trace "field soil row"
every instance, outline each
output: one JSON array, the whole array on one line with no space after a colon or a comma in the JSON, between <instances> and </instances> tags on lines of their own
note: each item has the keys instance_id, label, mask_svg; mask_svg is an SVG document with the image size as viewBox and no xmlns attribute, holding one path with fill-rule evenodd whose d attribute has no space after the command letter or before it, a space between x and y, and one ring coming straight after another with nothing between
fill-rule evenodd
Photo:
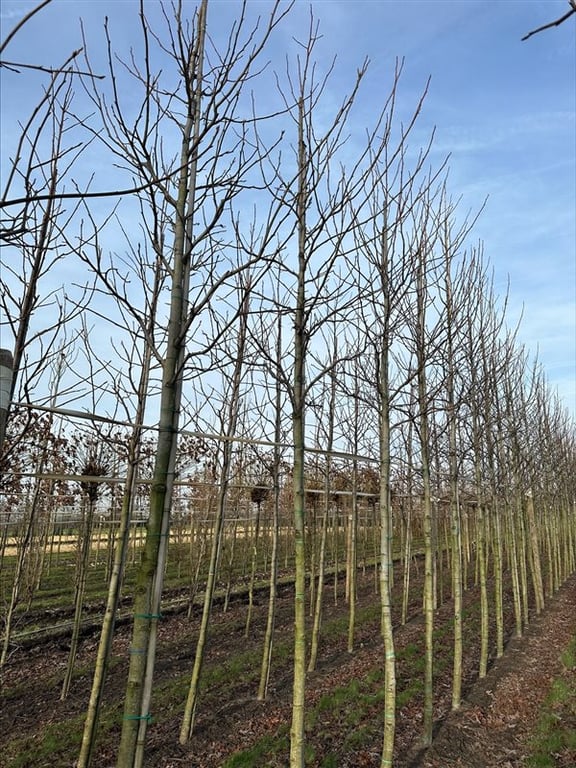
<instances>
[{"instance_id":1,"label":"field soil row","mask_svg":"<svg viewBox=\"0 0 576 768\"><path fill-rule=\"evenodd\" d=\"M449 599L436 611L435 709L438 731L433 748L423 755L419 747L422 717L422 667L421 571L413 574L408 623L396 629L399 684L395 768L486 768L493 765L520 767L524 736L528 735L560 652L576 630L576 577L572 577L551 600L542 616L534 618L524 638L509 641L504 658L492 665L488 678L477 682L479 647L479 595L473 586L465 592L465 633L464 704L459 713L450 713L452 607ZM291 589L285 588L279 594L273 665L267 702L256 700L267 605L265 595L259 594L248 638L243 637L247 608L242 600L233 601L226 612L215 606L195 730L189 745L179 746L178 735L194 654L199 619L178 614L166 616L160 625L154 693L145 762L147 768L221 768L225 766L286 766L290 716L293 607ZM327 584L318 666L307 679L307 766L348 768L378 767L382 732L382 681L383 651L379 629L379 607L373 570L359 575L355 652L347 653L347 611L343 579L338 584L336 605L333 584ZM35 768L47 765L72 766L76 758L97 643L95 636L83 640L71 694L63 703L58 697L67 656L66 644L58 640L33 649L15 649L4 675L0 711L0 745L8 766ZM106 688L102 730L94 763L102 768L113 765L122 719L122 706L130 641L130 627L118 627L113 650L113 666ZM508 596L505 607L506 634L509 638L513 627L512 605Z\"/></svg>"},{"instance_id":2,"label":"field soil row","mask_svg":"<svg viewBox=\"0 0 576 768\"><path fill-rule=\"evenodd\" d=\"M550 601L544 612L533 618L523 637L510 639L503 658L496 659L485 679L479 680L472 686L460 711L448 714L435 739L433 745L418 768L486 768L490 766L517 768L524 766L543 706L549 693L552 681L565 675L571 689L572 709L568 714L572 721L563 723L563 727L576 733L576 668L565 670L561 660L562 653L576 637L576 575L573 575ZM576 750L563 749L550 756L550 764L558 768L574 768L576 764Z\"/></svg>"}]
</instances>

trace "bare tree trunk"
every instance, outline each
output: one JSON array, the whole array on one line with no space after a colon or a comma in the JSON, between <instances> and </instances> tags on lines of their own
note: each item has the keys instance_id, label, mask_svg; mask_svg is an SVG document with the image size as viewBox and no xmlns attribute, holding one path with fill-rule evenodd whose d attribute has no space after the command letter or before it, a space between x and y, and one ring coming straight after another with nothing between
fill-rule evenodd
<instances>
[{"instance_id":1,"label":"bare tree trunk","mask_svg":"<svg viewBox=\"0 0 576 768\"><path fill-rule=\"evenodd\" d=\"M156 279L150 303L150 311L147 327L149 337L144 339L144 349L137 394L137 404L134 420L135 426L129 441L127 460L126 478L115 547L112 547L109 537L110 555L112 566L110 572L106 605L98 647L90 697L85 719L81 746L78 762L78 768L87 768L91 764L96 738L100 711L111 651L117 613L128 554L130 538L130 527L135 500L142 431L145 413L152 355L152 346L150 342L156 320L156 311L160 274L160 260L157 259Z\"/></svg>"},{"instance_id":2,"label":"bare tree trunk","mask_svg":"<svg viewBox=\"0 0 576 768\"><path fill-rule=\"evenodd\" d=\"M322 519L317 582L317 586L314 607L310 657L308 665L308 672L315 671L318 649L321 624L323 594L324 590L325 558L329 509L329 496L325 493Z\"/></svg>"},{"instance_id":3,"label":"bare tree trunk","mask_svg":"<svg viewBox=\"0 0 576 768\"><path fill-rule=\"evenodd\" d=\"M413 488L413 422L410 418L408 425L408 433L406 443L407 466L406 470L407 474L406 492L407 496L406 505L406 535L403 561L403 586L402 609L401 624L406 624L409 603L410 585L410 575L412 554L414 489Z\"/></svg>"},{"instance_id":4,"label":"bare tree trunk","mask_svg":"<svg viewBox=\"0 0 576 768\"><path fill-rule=\"evenodd\" d=\"M72 678L79 641L82 617L84 594L91 550L94 512L96 498L88 498L84 513L78 547L79 549L77 561L74 600L74 614L72 635L66 670L61 691L61 700L65 699L68 694Z\"/></svg>"},{"instance_id":5,"label":"bare tree trunk","mask_svg":"<svg viewBox=\"0 0 576 768\"><path fill-rule=\"evenodd\" d=\"M245 364L245 351L247 327L249 312L250 283L242 289L240 324L229 395L227 399L228 404L224 429L226 437L222 446L222 463L218 502L214 529L207 582L204 597L203 610L198 637L191 680L179 737L180 743L184 744L190 739L193 730L199 693L199 687L208 633L209 622L216 580L217 568L221 547L222 534L232 461L233 439L236 434L238 419L243 369Z\"/></svg>"},{"instance_id":6,"label":"bare tree trunk","mask_svg":"<svg viewBox=\"0 0 576 768\"><path fill-rule=\"evenodd\" d=\"M347 649L348 653L352 653L354 649L354 640L356 613L357 591L357 571L358 565L357 544L358 522L358 464L355 458L352 465L351 527L350 556L351 567L350 572L349 607L348 638L347 639ZM359 399L356 397L354 403L355 410L357 411ZM357 456L357 439L352 452Z\"/></svg>"},{"instance_id":7,"label":"bare tree trunk","mask_svg":"<svg viewBox=\"0 0 576 768\"><path fill-rule=\"evenodd\" d=\"M527 558L527 547L523 505L520 484L516 484L516 498L514 536L517 542L517 547L520 569L520 583L522 603L523 622L523 628L527 627L529 620L529 604L528 581Z\"/></svg>"},{"instance_id":8,"label":"bare tree trunk","mask_svg":"<svg viewBox=\"0 0 576 768\"><path fill-rule=\"evenodd\" d=\"M390 577L394 565L391 557L392 523L390 501L390 434L388 349L385 342L385 349L380 353L378 370L379 426L380 469L380 587L381 613L381 628L384 644L385 689L383 742L381 768L389 768L392 764L395 734L396 682L396 660L393 629Z\"/></svg>"},{"instance_id":9,"label":"bare tree trunk","mask_svg":"<svg viewBox=\"0 0 576 768\"><path fill-rule=\"evenodd\" d=\"M424 591L425 643L424 697L423 746L430 746L432 739L433 717L433 641L435 594L434 583L434 550L430 466L429 396L427 390L426 364L427 360L426 327L426 304L427 300L426 267L426 257L422 245L418 260L417 283L417 326L416 333L417 383L419 419L420 451L423 491L423 529L425 562L424 569Z\"/></svg>"},{"instance_id":10,"label":"bare tree trunk","mask_svg":"<svg viewBox=\"0 0 576 768\"><path fill-rule=\"evenodd\" d=\"M175 204L175 228L171 269L171 290L166 354L163 363L159 429L153 480L150 493L150 508L145 546L136 580L133 633L123 724L118 757L118 768L136 768L141 763L147 726L149 721L148 700L151 693L155 654L155 641L167 548L182 388L182 381L188 312L191 263L191 249L196 201L196 181L203 81L204 44L206 29L207 0L203 0L198 13L195 45L189 52L190 60L185 62L189 87L187 118L182 130L178 192Z\"/></svg>"},{"instance_id":11,"label":"bare tree trunk","mask_svg":"<svg viewBox=\"0 0 576 768\"><path fill-rule=\"evenodd\" d=\"M228 574L223 605L222 609L225 614L228 609L233 577L234 561L236 546L239 520L238 515L239 511L237 509L234 521L232 532L232 539L228 542L229 546L228 559ZM213 551L212 549L209 568L209 573L212 569L212 557ZM219 557L220 551L220 546L216 553ZM216 526L218 523L218 518L216 518ZM214 565L214 571L216 571L216 567Z\"/></svg>"},{"instance_id":12,"label":"bare tree trunk","mask_svg":"<svg viewBox=\"0 0 576 768\"><path fill-rule=\"evenodd\" d=\"M197 557L189 588L187 618L190 619L192 615L194 603L198 588L200 573L204 562L204 558L207 547L207 542L206 527L202 521L195 521L192 526L192 533L190 545L190 559L192 563L192 556L193 546L195 543L197 550Z\"/></svg>"},{"instance_id":13,"label":"bare tree trunk","mask_svg":"<svg viewBox=\"0 0 576 768\"><path fill-rule=\"evenodd\" d=\"M304 768L304 721L306 662L305 614L305 583L306 573L305 550L305 493L304 489L305 457L304 437L305 433L305 363L307 331L305 320L305 287L307 258L306 253L306 213L308 205L307 172L308 161L304 130L305 97L301 96L298 107L298 166L299 170L297 204L298 258L298 280L294 324L294 360L292 404L292 432L294 451L293 483L295 568L294 633L294 654L292 720L290 734L290 768Z\"/></svg>"},{"instance_id":14,"label":"bare tree trunk","mask_svg":"<svg viewBox=\"0 0 576 768\"><path fill-rule=\"evenodd\" d=\"M330 386L328 403L325 468L322 520L318 570L318 579L314 612L310 657L308 667L308 672L315 671L320 634L325 568L325 554L330 504L332 464L331 455L333 445L336 396L336 377L334 368L337 360L337 340L334 336L334 347L332 365L330 372Z\"/></svg>"},{"instance_id":15,"label":"bare tree trunk","mask_svg":"<svg viewBox=\"0 0 576 768\"><path fill-rule=\"evenodd\" d=\"M497 657L500 658L504 652L504 617L503 594L503 570L502 557L503 559L500 502L496 497L493 497L494 535L494 550L493 554L494 564L495 591L494 595L496 619L496 648Z\"/></svg>"},{"instance_id":16,"label":"bare tree trunk","mask_svg":"<svg viewBox=\"0 0 576 768\"><path fill-rule=\"evenodd\" d=\"M506 511L506 535L509 565L511 573L515 620L515 631L516 637L521 637L523 632L522 603L520 581L516 534L514 520L515 515L512 507L508 505Z\"/></svg>"},{"instance_id":17,"label":"bare tree trunk","mask_svg":"<svg viewBox=\"0 0 576 768\"><path fill-rule=\"evenodd\" d=\"M526 514L530 543L530 558L532 581L534 590L536 613L539 614L544 608L545 603L541 563L538 530L534 509L534 504L532 490L527 494L526 503Z\"/></svg>"},{"instance_id":18,"label":"bare tree trunk","mask_svg":"<svg viewBox=\"0 0 576 768\"><path fill-rule=\"evenodd\" d=\"M276 609L276 604L279 538L281 448L280 450L282 406L282 393L280 379L277 377L275 389L275 419L273 461L272 469L274 494L272 532L272 547L270 567L269 597L266 629L264 641L259 688L257 697L260 702L266 699L271 667ZM282 354L282 348L281 315L278 319L276 346L276 361L279 366Z\"/></svg>"},{"instance_id":19,"label":"bare tree trunk","mask_svg":"<svg viewBox=\"0 0 576 768\"><path fill-rule=\"evenodd\" d=\"M245 627L244 636L248 639L253 608L255 579L258 554L258 546L260 530L261 502L257 502L257 507L256 518L254 524L254 540L251 546L252 553L251 560L250 576L248 592L248 597L249 601Z\"/></svg>"},{"instance_id":20,"label":"bare tree trunk","mask_svg":"<svg viewBox=\"0 0 576 768\"><path fill-rule=\"evenodd\" d=\"M445 234L445 302L447 335L446 340L446 388L449 452L448 456L450 491L451 551L451 570L454 628L453 651L452 710L459 709L461 701L463 641L462 636L462 546L460 522L460 510L457 441L457 414L455 398L455 362L454 338L456 330L451 269L451 249L449 229Z\"/></svg>"},{"instance_id":21,"label":"bare tree trunk","mask_svg":"<svg viewBox=\"0 0 576 768\"><path fill-rule=\"evenodd\" d=\"M352 653L354 649L354 640L356 616L357 589L358 549L357 541L358 535L358 462L355 457L352 462L351 515L350 560L350 580L349 613L347 648L348 653ZM351 448L352 454L356 457L359 452L360 424L360 391L358 379L358 369L356 364L354 371L354 386L353 390Z\"/></svg>"}]
</instances>

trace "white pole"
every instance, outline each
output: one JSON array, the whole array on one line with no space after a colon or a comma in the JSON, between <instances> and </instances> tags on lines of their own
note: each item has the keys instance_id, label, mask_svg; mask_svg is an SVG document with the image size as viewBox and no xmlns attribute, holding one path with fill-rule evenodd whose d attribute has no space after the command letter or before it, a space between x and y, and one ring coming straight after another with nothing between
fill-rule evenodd
<instances>
[{"instance_id":1,"label":"white pole","mask_svg":"<svg viewBox=\"0 0 576 768\"><path fill-rule=\"evenodd\" d=\"M13 356L9 349L0 349L0 448L4 440L10 400L13 370Z\"/></svg>"}]
</instances>

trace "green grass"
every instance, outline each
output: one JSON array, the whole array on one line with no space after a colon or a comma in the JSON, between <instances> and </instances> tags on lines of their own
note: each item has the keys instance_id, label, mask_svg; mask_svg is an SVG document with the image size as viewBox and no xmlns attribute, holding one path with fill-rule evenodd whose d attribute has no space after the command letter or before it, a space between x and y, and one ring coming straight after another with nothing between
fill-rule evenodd
<instances>
[{"instance_id":1,"label":"green grass","mask_svg":"<svg viewBox=\"0 0 576 768\"><path fill-rule=\"evenodd\" d=\"M397 656L397 660L404 659L409 660L419 656L422 652L422 648L414 643L410 643L403 648L398 651Z\"/></svg>"},{"instance_id":2,"label":"green grass","mask_svg":"<svg viewBox=\"0 0 576 768\"><path fill-rule=\"evenodd\" d=\"M368 746L373 742L374 738L378 731L379 723L374 723L374 725L365 725L355 729L345 738L345 747L352 752Z\"/></svg>"},{"instance_id":3,"label":"green grass","mask_svg":"<svg viewBox=\"0 0 576 768\"><path fill-rule=\"evenodd\" d=\"M269 761L280 754L284 755L288 754L289 746L288 734L289 730L287 725L282 725L274 735L266 735L250 748L241 752L236 753L222 764L222 768L251 768L258 765L275 765Z\"/></svg>"},{"instance_id":4,"label":"green grass","mask_svg":"<svg viewBox=\"0 0 576 768\"><path fill-rule=\"evenodd\" d=\"M571 642L569 646L564 651L561 656L561 661L564 667L568 670L572 670L576 669L576 637Z\"/></svg>"},{"instance_id":5,"label":"green grass","mask_svg":"<svg viewBox=\"0 0 576 768\"><path fill-rule=\"evenodd\" d=\"M420 679L416 679L411 681L407 687L397 692L396 703L397 708L402 708L407 704L415 697L423 694L424 688L424 682Z\"/></svg>"},{"instance_id":6,"label":"green grass","mask_svg":"<svg viewBox=\"0 0 576 768\"><path fill-rule=\"evenodd\" d=\"M14 768L31 768L35 766L58 765L68 765L72 756L76 756L79 751L82 737L85 713L67 718L64 722L52 723L45 727L40 734L32 733L28 736L5 741L2 752L3 759L9 759L6 764ZM99 739L105 738L106 734L121 721L121 705L115 705L111 707L104 707L101 715L99 725Z\"/></svg>"},{"instance_id":7,"label":"green grass","mask_svg":"<svg viewBox=\"0 0 576 768\"><path fill-rule=\"evenodd\" d=\"M558 764L555 755L565 754L569 759L576 759L576 687L573 676L565 675L557 678L553 681L543 706L535 733L530 744L530 754L526 762L527 768L554 768ZM572 672L576 667L576 636L561 655L562 664L567 672Z\"/></svg>"},{"instance_id":8,"label":"green grass","mask_svg":"<svg viewBox=\"0 0 576 768\"><path fill-rule=\"evenodd\" d=\"M320 697L315 706L307 709L305 727L310 739L307 748L313 753L314 734L321 738L321 729L337 728L345 732L344 749L352 753L374 742L380 736L382 711L384 701L383 668L377 667L366 671L361 680L353 679L346 685L337 687ZM266 736L247 750L235 755L223 764L223 768L242 768L250 766L269 766L284 765L281 761L288 751L287 736L279 731L275 736ZM422 695L424 684L418 673L421 658L420 651L416 646L409 646L402 652L407 659L409 684L397 693L397 707L402 707L415 697ZM322 758L321 767L328 768L338 765L338 757L331 752ZM310 762L313 757L307 756L306 763ZM375 709L379 716L373 717Z\"/></svg>"}]
</instances>

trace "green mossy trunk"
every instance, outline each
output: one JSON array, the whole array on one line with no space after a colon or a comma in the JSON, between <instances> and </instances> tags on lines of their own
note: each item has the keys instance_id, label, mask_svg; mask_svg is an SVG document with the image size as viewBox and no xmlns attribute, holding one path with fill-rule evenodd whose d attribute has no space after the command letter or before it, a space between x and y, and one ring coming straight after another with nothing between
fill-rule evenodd
<instances>
[{"instance_id":1,"label":"green mossy trunk","mask_svg":"<svg viewBox=\"0 0 576 768\"><path fill-rule=\"evenodd\" d=\"M302 97L299 103L298 136L298 165L299 171L297 203L298 255L298 280L294 324L294 357L292 430L294 451L293 492L295 573L294 623L294 651L292 717L290 736L290 768L304 768L304 724L306 671L305 598L306 565L305 544L305 494L304 490L305 460L305 366L306 344L305 310L306 248L307 174L308 157L304 138L304 123L305 105Z\"/></svg>"}]
</instances>

